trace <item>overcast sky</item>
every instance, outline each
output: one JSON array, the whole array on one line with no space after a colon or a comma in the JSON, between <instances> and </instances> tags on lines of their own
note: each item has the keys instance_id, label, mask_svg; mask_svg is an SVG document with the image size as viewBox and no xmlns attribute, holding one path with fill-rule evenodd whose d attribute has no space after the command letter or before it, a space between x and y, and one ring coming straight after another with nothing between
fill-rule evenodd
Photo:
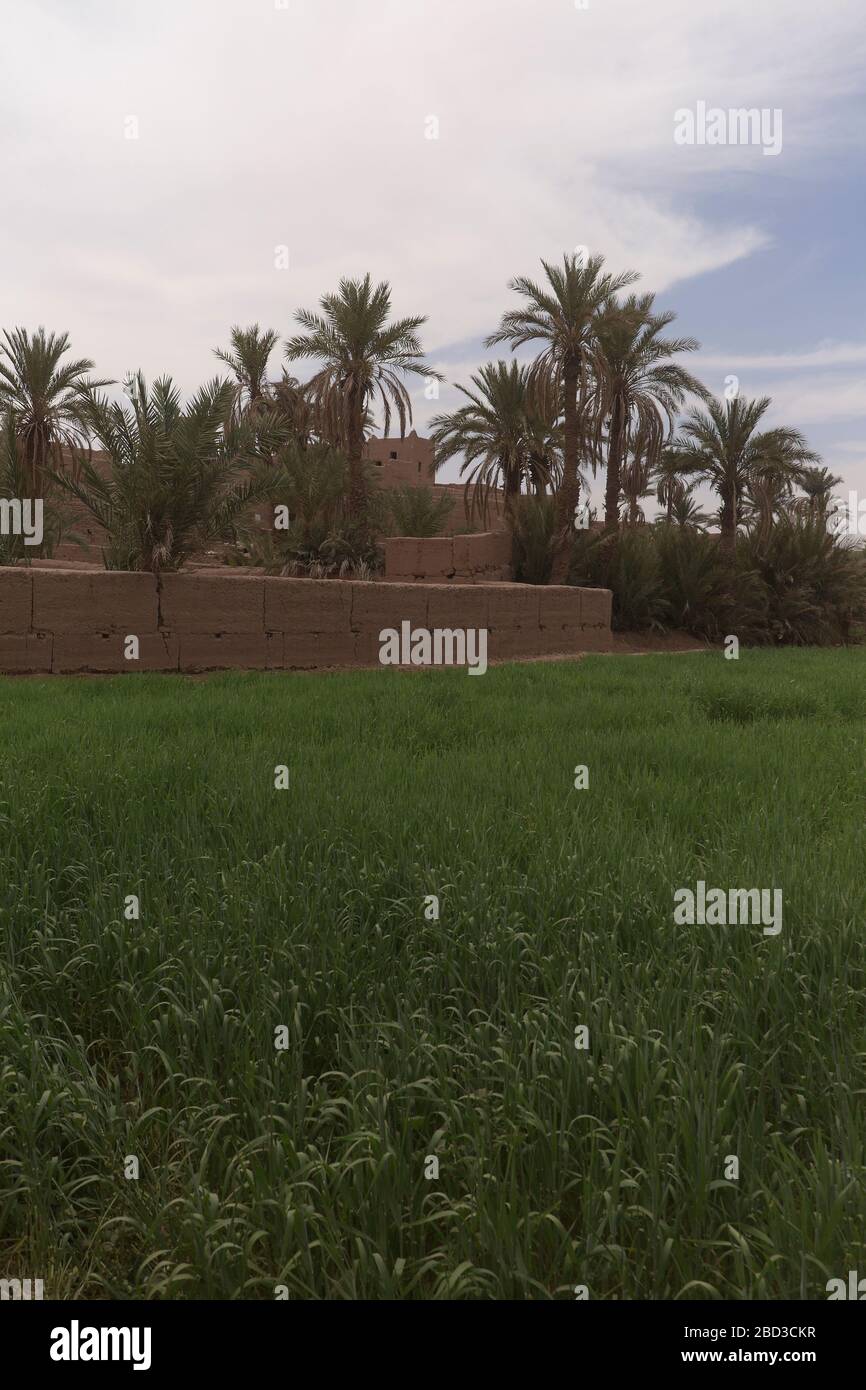
<instances>
[{"instance_id":1,"label":"overcast sky","mask_svg":"<svg viewBox=\"0 0 866 1390\"><path fill-rule=\"evenodd\" d=\"M634 268L704 348L691 365L718 393L735 373L745 394L773 394L776 420L801 428L847 485L866 490L866 294L863 275L866 16L861 0L587 0L428 0L0 0L3 190L0 322L69 331L76 353L94 358L102 375L172 373L186 391L216 372L211 348L226 343L231 324L259 322L289 335L297 306L310 306L343 275L370 273L393 283L394 313L427 313L424 345L449 381L464 381L486 356L480 343L512 301L506 282L581 244L606 256L612 269ZM678 145L673 113L702 101L710 107L756 107L782 111L782 150L774 157L757 145ZM451 385L433 405L417 390L417 427L458 398Z\"/></svg>"}]
</instances>

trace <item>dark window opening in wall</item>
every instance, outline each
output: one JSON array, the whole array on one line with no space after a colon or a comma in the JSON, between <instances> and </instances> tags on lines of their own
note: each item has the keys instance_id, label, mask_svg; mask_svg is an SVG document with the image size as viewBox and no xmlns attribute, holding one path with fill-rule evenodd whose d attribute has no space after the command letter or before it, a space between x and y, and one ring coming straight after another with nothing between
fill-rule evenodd
<instances>
[{"instance_id":1,"label":"dark window opening in wall","mask_svg":"<svg viewBox=\"0 0 866 1390\"><path fill-rule=\"evenodd\" d=\"M417 470L418 468L418 472L420 475L422 468L422 463L418 461Z\"/></svg>"},{"instance_id":2,"label":"dark window opening in wall","mask_svg":"<svg viewBox=\"0 0 866 1390\"><path fill-rule=\"evenodd\" d=\"M397 451L390 451L390 460L397 460L398 456Z\"/></svg>"},{"instance_id":3,"label":"dark window opening in wall","mask_svg":"<svg viewBox=\"0 0 866 1390\"><path fill-rule=\"evenodd\" d=\"M374 462L376 467L382 467L383 465L382 460L375 460Z\"/></svg>"}]
</instances>

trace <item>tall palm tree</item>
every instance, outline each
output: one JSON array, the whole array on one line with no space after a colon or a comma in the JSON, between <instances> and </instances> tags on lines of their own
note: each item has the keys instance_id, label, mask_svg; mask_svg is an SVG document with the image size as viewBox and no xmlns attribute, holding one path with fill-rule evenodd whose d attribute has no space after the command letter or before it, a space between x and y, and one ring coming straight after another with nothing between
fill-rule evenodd
<instances>
[{"instance_id":1,"label":"tall palm tree","mask_svg":"<svg viewBox=\"0 0 866 1390\"><path fill-rule=\"evenodd\" d=\"M238 414L260 410L268 395L268 363L272 352L279 340L279 334L275 330L261 329L257 322L250 328L244 329L234 325L231 330L231 350L214 349L214 355L232 370L236 384L235 409Z\"/></svg>"},{"instance_id":2,"label":"tall palm tree","mask_svg":"<svg viewBox=\"0 0 866 1390\"><path fill-rule=\"evenodd\" d=\"M749 401L739 397L723 402L711 398L705 409L693 410L685 420L681 440L677 442L692 473L707 481L718 494L721 502L720 523L722 547L731 552L735 547L737 531L752 487L772 475L798 478L803 464L818 462L818 456L809 449L803 436L798 431L784 427L763 431L757 429L771 402L769 396Z\"/></svg>"},{"instance_id":3,"label":"tall palm tree","mask_svg":"<svg viewBox=\"0 0 866 1390\"><path fill-rule=\"evenodd\" d=\"M842 484L843 479L833 474L825 467L808 466L803 468L797 481L804 494L798 501L798 510L806 512L810 516L827 522L832 510L832 496L834 489Z\"/></svg>"},{"instance_id":4,"label":"tall palm tree","mask_svg":"<svg viewBox=\"0 0 866 1390\"><path fill-rule=\"evenodd\" d=\"M678 354L697 350L700 345L694 338L669 338L661 335L677 316L671 311L654 313L654 294L630 295L622 302L608 304L596 323L601 364L597 380L598 399L597 423L607 422L608 440L605 503L605 527L617 526L620 492L620 474L624 459L630 454L635 462L642 461L651 472L659 462L665 441L673 430L675 417L690 392L706 400L707 393L700 382L671 358Z\"/></svg>"},{"instance_id":5,"label":"tall palm tree","mask_svg":"<svg viewBox=\"0 0 866 1390\"><path fill-rule=\"evenodd\" d=\"M525 485L538 494L552 482L557 470L558 433L556 404L549 395L531 389L530 368L515 361L484 364L471 378L472 388L457 386L469 403L449 413L438 415L430 422L437 470L450 459L462 454L461 476L465 476L469 514L485 516L492 489L503 489L506 515L512 518L514 501Z\"/></svg>"},{"instance_id":6,"label":"tall palm tree","mask_svg":"<svg viewBox=\"0 0 866 1390\"><path fill-rule=\"evenodd\" d=\"M604 258L599 256L585 258L564 254L562 267L542 261L546 282L544 287L523 276L512 280L509 287L526 301L521 307L504 313L499 328L486 339L486 346L509 342L512 351L528 343L542 343L542 349L533 366L533 377L547 377L558 391L564 423L562 476L557 495L557 544L550 582L561 583L567 576L573 520L579 500L579 457L582 438L588 433L587 416L593 405L593 379L599 368L596 322L599 312L622 290L639 278L633 271L615 275L603 273Z\"/></svg>"},{"instance_id":7,"label":"tall palm tree","mask_svg":"<svg viewBox=\"0 0 866 1390\"><path fill-rule=\"evenodd\" d=\"M385 435L389 433L392 410L396 412L402 435L412 420L411 402L403 377L415 375L441 380L441 375L426 364L417 332L426 321L426 316L409 317L390 323L391 289L387 281L373 287L369 273L361 280L341 279L337 294L326 294L320 299L321 315L300 309L295 317L305 332L286 341L285 356L291 362L306 358L319 359L323 364L308 384L309 398L329 430L331 441L344 447L349 463L349 514L356 521L366 516L367 502L363 455L365 422L374 399L382 404Z\"/></svg>"},{"instance_id":8,"label":"tall palm tree","mask_svg":"<svg viewBox=\"0 0 866 1390\"><path fill-rule=\"evenodd\" d=\"M20 327L4 333L0 348L0 409L14 411L27 484L35 497L41 494L47 468L62 468L62 451L82 446L87 436L85 417L87 392L112 384L107 381L92 380L87 376L95 364L89 359L62 360L70 348L67 334L47 334L43 326L32 334Z\"/></svg>"}]
</instances>

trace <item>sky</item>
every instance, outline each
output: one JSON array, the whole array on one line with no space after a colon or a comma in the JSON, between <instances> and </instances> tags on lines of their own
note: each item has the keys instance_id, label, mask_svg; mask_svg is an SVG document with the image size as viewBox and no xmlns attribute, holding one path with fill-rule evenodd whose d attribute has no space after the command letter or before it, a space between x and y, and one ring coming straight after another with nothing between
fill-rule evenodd
<instances>
[{"instance_id":1,"label":"sky","mask_svg":"<svg viewBox=\"0 0 866 1390\"><path fill-rule=\"evenodd\" d=\"M290 336L297 307L311 307L344 276L371 275L392 283L394 315L427 314L423 345L447 381L436 402L414 388L416 428L461 402L457 388L490 356L482 341L516 299L507 284L515 274L539 277L541 261L584 246L606 258L608 269L641 271L639 286L678 314L676 329L703 344L687 364L717 394L733 374L743 395L771 395L770 422L798 427L847 489L866 491L866 284L863 273L866 156L866 13L861 0L428 0L0 0L0 139L5 197L0 229L0 325L68 331L75 354L93 358L102 376L171 374L187 393L220 370L211 349L227 345L231 325L258 322ZM709 111L751 108L767 113L763 143L680 143L686 110L699 120L699 102Z\"/></svg>"}]
</instances>

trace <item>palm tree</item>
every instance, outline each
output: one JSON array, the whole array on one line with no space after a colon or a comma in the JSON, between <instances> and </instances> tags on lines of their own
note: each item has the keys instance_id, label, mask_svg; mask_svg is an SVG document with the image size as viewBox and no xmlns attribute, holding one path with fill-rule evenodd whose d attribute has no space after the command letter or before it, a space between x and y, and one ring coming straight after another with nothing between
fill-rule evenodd
<instances>
[{"instance_id":1,"label":"palm tree","mask_svg":"<svg viewBox=\"0 0 866 1390\"><path fill-rule=\"evenodd\" d=\"M556 393L546 389L543 382L532 384L528 392L526 430L527 467L526 472L528 489L538 497L552 491L555 495L561 485L563 465L563 425ZM588 478L579 465L578 470L579 487L588 487Z\"/></svg>"},{"instance_id":2,"label":"palm tree","mask_svg":"<svg viewBox=\"0 0 866 1390\"><path fill-rule=\"evenodd\" d=\"M825 467L808 466L803 468L797 481L805 495L797 500L798 510L804 511L809 515L827 521L832 511L832 494L835 488L841 485L843 481L841 477L834 475Z\"/></svg>"},{"instance_id":3,"label":"palm tree","mask_svg":"<svg viewBox=\"0 0 866 1390\"><path fill-rule=\"evenodd\" d=\"M82 446L86 439L84 416L87 393L112 383L88 379L88 374L95 365L90 359L61 360L69 350L68 334L47 334L42 326L33 334L20 327L4 334L0 346L0 409L14 411L24 465L24 476L34 497L41 494L45 474L50 464L57 468L62 467L62 451Z\"/></svg>"},{"instance_id":4,"label":"palm tree","mask_svg":"<svg viewBox=\"0 0 866 1390\"><path fill-rule=\"evenodd\" d=\"M748 509L747 523L753 527L762 543L766 541L774 524L783 517L791 515L794 481L799 479L799 470L793 472L783 461L777 465L771 464L758 470L749 485L744 511Z\"/></svg>"},{"instance_id":5,"label":"palm tree","mask_svg":"<svg viewBox=\"0 0 866 1390\"><path fill-rule=\"evenodd\" d=\"M818 456L809 449L803 436L798 431L782 427L760 432L758 427L772 401L767 397L749 401L738 396L724 403L712 398L705 409L692 411L684 423L682 439L677 443L691 472L707 481L719 495L721 503L720 518L721 542L724 549L733 552L738 528L751 490L772 475L796 479L800 474L802 464L816 462Z\"/></svg>"},{"instance_id":6,"label":"palm tree","mask_svg":"<svg viewBox=\"0 0 866 1390\"><path fill-rule=\"evenodd\" d=\"M309 398L306 387L283 369L282 378L271 384L271 396L273 407L285 422L288 438L295 441L301 451L307 450L316 442L328 441Z\"/></svg>"},{"instance_id":7,"label":"palm tree","mask_svg":"<svg viewBox=\"0 0 866 1390\"><path fill-rule=\"evenodd\" d=\"M471 378L472 388L457 386L469 403L452 412L433 417L431 427L437 470L450 459L462 454L461 476L465 476L469 514L485 516L491 490L503 489L506 515L512 518L514 501L525 485L538 494L551 484L558 469L557 452L559 445L555 402L531 388L531 369L514 361L484 364Z\"/></svg>"},{"instance_id":8,"label":"palm tree","mask_svg":"<svg viewBox=\"0 0 866 1390\"><path fill-rule=\"evenodd\" d=\"M170 377L162 377L150 389L140 372L124 384L129 403L109 403L105 397L92 396L87 413L87 430L109 455L110 469L105 477L84 459L80 479L56 475L57 481L85 507L110 536L105 568L158 571L178 569L192 551L228 534L231 524L257 492L246 470L270 457L278 441L257 421L254 430L250 423L228 424L236 387L228 381L215 380L200 389L185 408Z\"/></svg>"},{"instance_id":9,"label":"palm tree","mask_svg":"<svg viewBox=\"0 0 866 1390\"><path fill-rule=\"evenodd\" d=\"M600 315L596 326L600 352L597 421L609 424L605 500L605 526L611 529L617 527L622 463L629 453L652 471L660 460L666 437L672 432L675 418L687 394L692 393L707 399L703 384L670 358L680 353L696 351L700 345L694 338L668 338L661 336L677 315L670 311L659 313L653 312L654 294L631 295L621 303L612 302Z\"/></svg>"},{"instance_id":10,"label":"palm tree","mask_svg":"<svg viewBox=\"0 0 866 1390\"><path fill-rule=\"evenodd\" d=\"M424 316L409 317L390 323L391 289L386 281L373 288L369 273L361 280L341 279L337 294L326 294L320 299L321 315L300 309L295 317L305 332L286 341L285 356L291 362L310 357L324 362L308 384L309 399L327 429L332 443L344 448L349 464L349 514L355 521L365 518L367 506L366 482L363 461L364 433L370 407L375 399L382 405L385 435L389 433L392 409L397 413L402 436L412 419L411 401L403 377L414 375L441 380L441 375L426 364L417 332L426 321Z\"/></svg>"},{"instance_id":11,"label":"palm tree","mask_svg":"<svg viewBox=\"0 0 866 1390\"><path fill-rule=\"evenodd\" d=\"M543 288L526 277L513 278L509 287L527 302L521 307L504 313L499 329L487 338L486 346L507 342L512 350L535 341L544 345L532 368L534 381L545 376L556 388L564 423L562 476L557 495L557 545L551 577L553 583L562 583L567 576L573 521L579 499L579 456L582 437L588 433L587 416L593 405L592 382L599 369L595 320L604 306L639 277L632 271L618 275L602 274L603 256L583 258L565 253L561 267L542 261L547 284Z\"/></svg>"},{"instance_id":12,"label":"palm tree","mask_svg":"<svg viewBox=\"0 0 866 1390\"><path fill-rule=\"evenodd\" d=\"M279 339L277 331L267 329L262 330L257 323L247 330L234 325L231 330L231 350L214 349L214 355L231 369L236 381L235 411L239 414L260 410L268 396L268 384L267 369L270 356Z\"/></svg>"},{"instance_id":13,"label":"palm tree","mask_svg":"<svg viewBox=\"0 0 866 1390\"><path fill-rule=\"evenodd\" d=\"M711 519L700 507L694 496L697 483L686 484L681 478L673 482L671 504L668 522L680 527L689 527L699 530L704 530Z\"/></svg>"},{"instance_id":14,"label":"palm tree","mask_svg":"<svg viewBox=\"0 0 866 1390\"><path fill-rule=\"evenodd\" d=\"M655 467L656 494L659 505L664 507L668 524L673 521L676 500L684 486L684 475L690 471L690 459L683 451L672 444L668 444L663 448Z\"/></svg>"},{"instance_id":15,"label":"palm tree","mask_svg":"<svg viewBox=\"0 0 866 1390\"><path fill-rule=\"evenodd\" d=\"M645 523L645 513L639 503L652 494L650 467L646 458L641 454L630 453L621 466L620 490L624 499L623 520L629 527Z\"/></svg>"}]
</instances>

